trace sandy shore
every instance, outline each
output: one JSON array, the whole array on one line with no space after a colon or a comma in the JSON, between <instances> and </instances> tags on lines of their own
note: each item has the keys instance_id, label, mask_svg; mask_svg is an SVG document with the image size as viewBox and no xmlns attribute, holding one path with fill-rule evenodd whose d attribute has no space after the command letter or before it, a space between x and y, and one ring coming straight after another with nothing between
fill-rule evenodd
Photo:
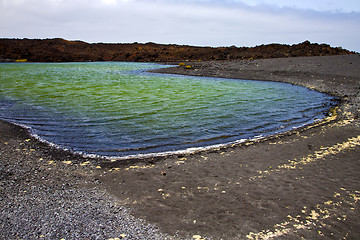
<instances>
[{"instance_id":1,"label":"sandy shore","mask_svg":"<svg viewBox=\"0 0 360 240\"><path fill-rule=\"evenodd\" d=\"M258 238L291 239L360 239L360 163L360 129L359 125L360 55L344 56L274 59L266 60L192 63L192 69L176 68L162 69L161 72L203 76L278 81L301 85L338 96L341 100L335 114L322 123L262 140L204 153L134 161L110 162L99 159L87 159L54 149L31 138L24 129L5 122L0 122L0 189L1 193L0 238L7 239L86 239L107 239L111 238L142 239L191 238L195 235L215 239L254 239Z\"/></svg>"}]
</instances>

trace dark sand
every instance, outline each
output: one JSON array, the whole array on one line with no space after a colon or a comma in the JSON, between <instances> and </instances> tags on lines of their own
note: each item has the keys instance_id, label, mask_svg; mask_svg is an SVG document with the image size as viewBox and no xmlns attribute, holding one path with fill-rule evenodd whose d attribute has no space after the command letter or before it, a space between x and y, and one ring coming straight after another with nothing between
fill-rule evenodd
<instances>
[{"instance_id":1,"label":"dark sand","mask_svg":"<svg viewBox=\"0 0 360 240\"><path fill-rule=\"evenodd\" d=\"M172 235L180 239L191 238L195 235L215 239L317 239L360 239L360 129L359 125L360 79L360 55L295 58L247 61L191 63L192 69L174 68L162 69L161 72L219 77L278 81L301 85L338 96L341 100L335 114L321 123L261 140L203 153L154 159L114 162L98 159L86 159L48 146L30 138L25 129L0 121L0 188L1 194L0 239L34 239L38 238L53 239L107 239L112 238L143 239L163 239ZM144 219L147 223L137 220Z\"/></svg>"}]
</instances>

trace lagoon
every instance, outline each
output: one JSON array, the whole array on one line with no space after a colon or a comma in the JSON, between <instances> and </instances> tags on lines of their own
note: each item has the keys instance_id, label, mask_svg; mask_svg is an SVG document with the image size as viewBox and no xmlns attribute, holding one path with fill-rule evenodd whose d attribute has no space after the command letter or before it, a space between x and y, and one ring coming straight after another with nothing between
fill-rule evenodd
<instances>
[{"instance_id":1,"label":"lagoon","mask_svg":"<svg viewBox=\"0 0 360 240\"><path fill-rule=\"evenodd\" d=\"M159 64L145 63L100 62L96 63L8 63L0 64L0 119L28 126L33 134L46 141L76 152L118 157L133 155L167 152L197 148L254 138L288 130L308 124L324 117L333 100L331 96L301 87L288 84L271 82L183 76L148 73L146 70L167 67Z\"/></svg>"}]
</instances>

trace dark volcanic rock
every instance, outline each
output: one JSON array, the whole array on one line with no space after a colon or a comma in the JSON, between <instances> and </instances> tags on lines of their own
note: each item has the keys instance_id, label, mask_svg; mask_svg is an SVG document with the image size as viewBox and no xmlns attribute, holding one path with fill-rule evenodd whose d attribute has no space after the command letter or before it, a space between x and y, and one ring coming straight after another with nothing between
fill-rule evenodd
<instances>
[{"instance_id":1,"label":"dark volcanic rock","mask_svg":"<svg viewBox=\"0 0 360 240\"><path fill-rule=\"evenodd\" d=\"M254 47L220 47L216 48L210 47L198 47L182 45L168 45L151 43L141 44L137 43L125 44L109 44L101 43L91 44L80 41L69 41L59 38L54 39L0 39L0 61L14 61L20 59L26 59L33 62L62 62L85 61L112 61L153 62L188 61L229 60L275 58L284 57L307 56L345 55L354 53L341 48L333 48L326 44L318 44L307 41L299 44L290 45L276 44L262 45Z\"/></svg>"}]
</instances>

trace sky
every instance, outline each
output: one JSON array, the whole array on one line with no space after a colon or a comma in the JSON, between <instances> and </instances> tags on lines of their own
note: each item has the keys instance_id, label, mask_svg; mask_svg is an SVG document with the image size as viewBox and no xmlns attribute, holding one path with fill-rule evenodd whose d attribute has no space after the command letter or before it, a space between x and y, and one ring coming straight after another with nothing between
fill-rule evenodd
<instances>
[{"instance_id":1,"label":"sky","mask_svg":"<svg viewBox=\"0 0 360 240\"><path fill-rule=\"evenodd\" d=\"M215 47L224 46L250 47L268 43L295 44L308 40L313 43L327 43L334 47L340 47L353 51L360 52L360 0L206 0L38 0L0 0L0 38L63 38L69 40L79 40L91 43L103 42L108 43L130 43L135 42L144 43L148 42L200 46L211 46Z\"/></svg>"}]
</instances>

